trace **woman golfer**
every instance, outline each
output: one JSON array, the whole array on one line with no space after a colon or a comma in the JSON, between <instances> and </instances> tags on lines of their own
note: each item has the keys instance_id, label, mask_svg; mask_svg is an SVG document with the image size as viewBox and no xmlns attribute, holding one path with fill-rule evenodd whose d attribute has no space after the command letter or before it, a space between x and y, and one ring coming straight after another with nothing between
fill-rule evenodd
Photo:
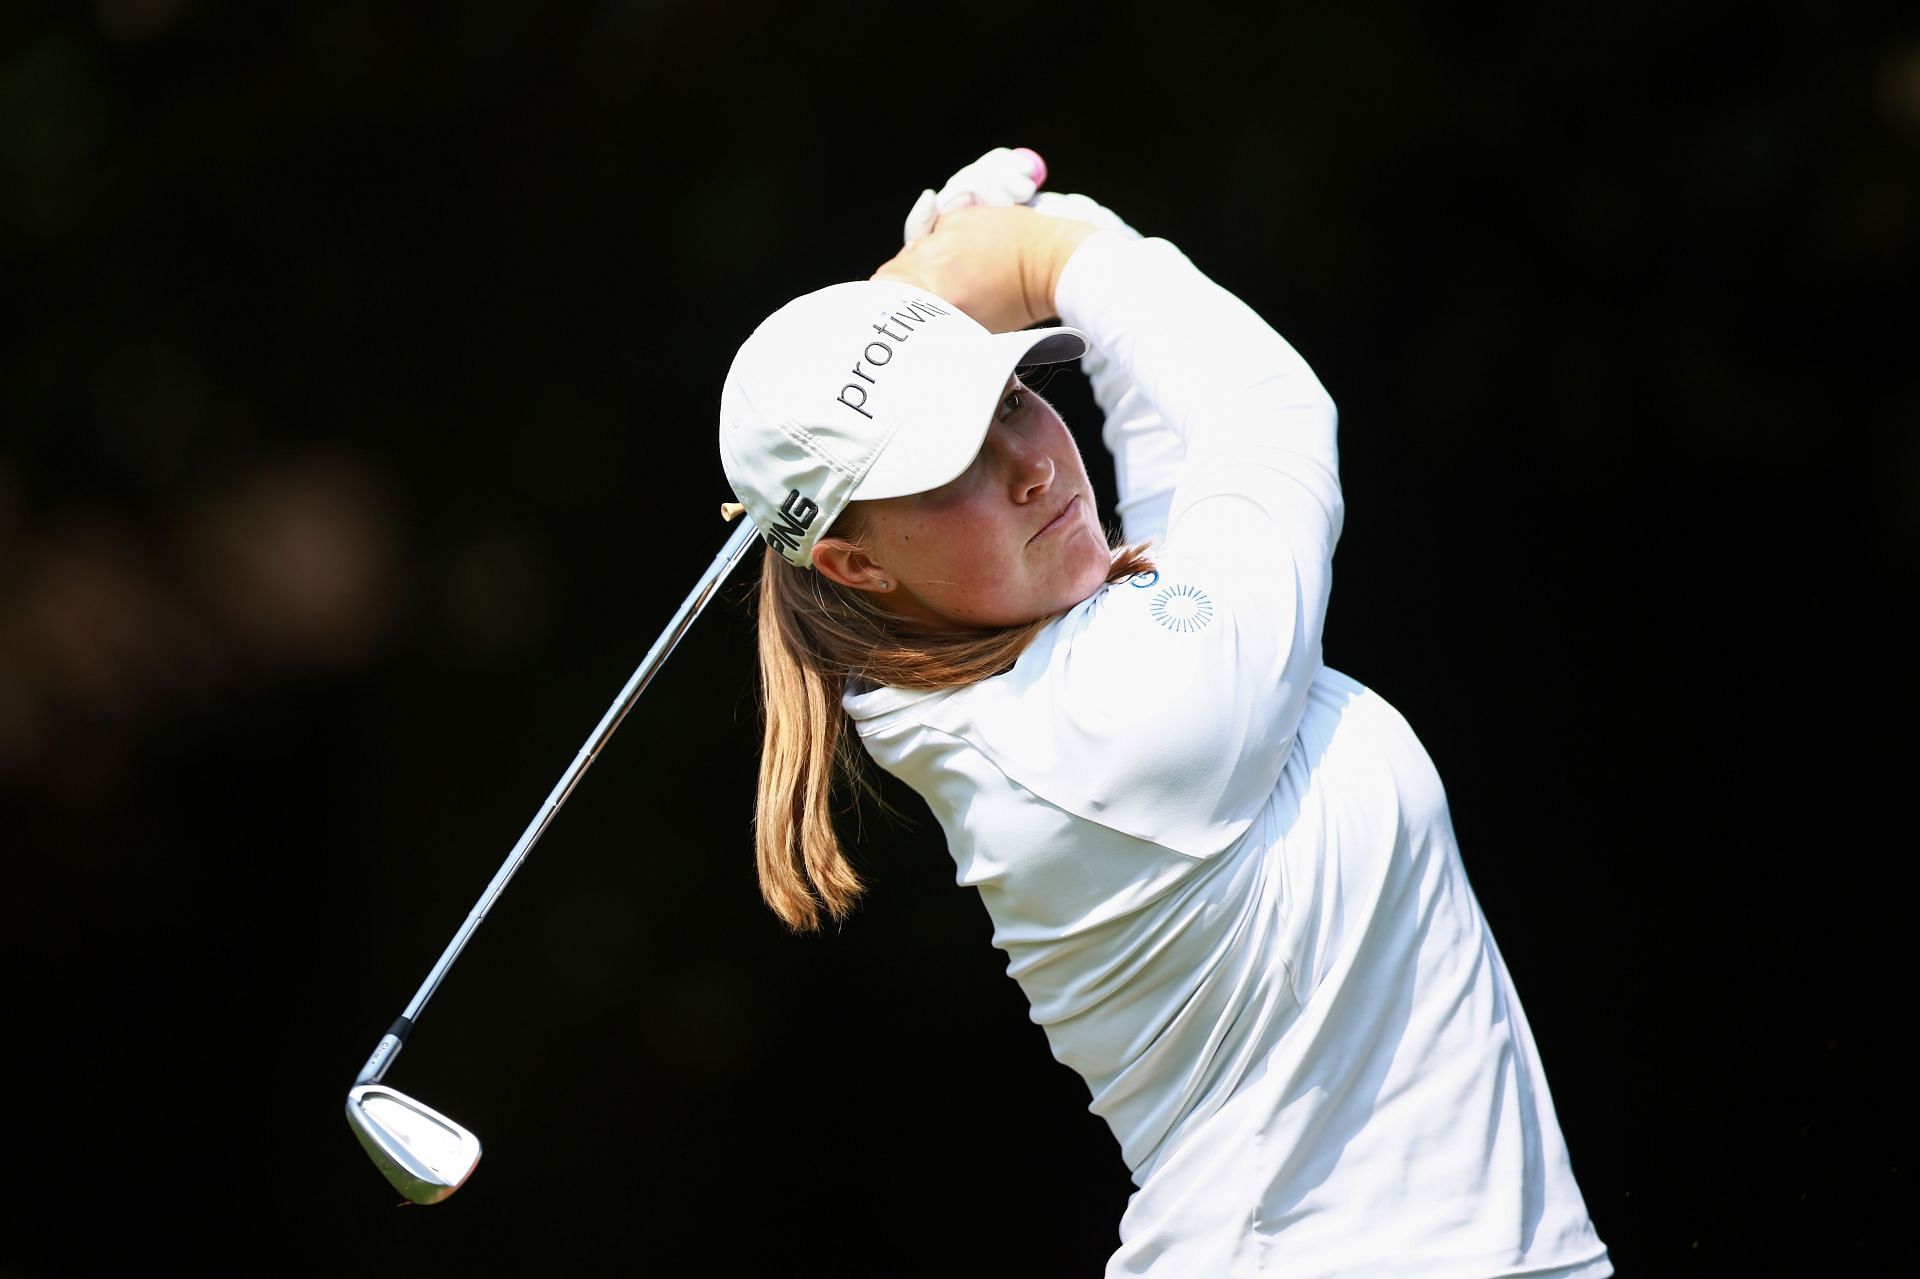
<instances>
[{"instance_id":1,"label":"woman golfer","mask_svg":"<svg viewBox=\"0 0 1920 1279\"><path fill-rule=\"evenodd\" d=\"M795 929L846 916L861 889L834 834L829 799L857 765L846 725L875 762L921 794L944 829L960 882L976 886L1052 1051L1084 1078L1136 1181L1107 1274L1199 1279L1228 1276L1605 1276L1613 1271L1575 1183L1529 1026L1461 864L1440 778L1406 720L1364 685L1323 665L1320 642L1341 515L1333 404L1305 363L1270 327L1164 241L1142 237L1084 197L1036 197L1016 152L991 152L954 181L909 221L913 242L874 276L799 297L767 319L741 347L723 388L720 442L728 480L767 541L758 607L766 734L756 816L760 882L769 905ZM1111 548L1073 437L1022 370L1083 358L1113 451L1126 550Z\"/></svg>"}]
</instances>

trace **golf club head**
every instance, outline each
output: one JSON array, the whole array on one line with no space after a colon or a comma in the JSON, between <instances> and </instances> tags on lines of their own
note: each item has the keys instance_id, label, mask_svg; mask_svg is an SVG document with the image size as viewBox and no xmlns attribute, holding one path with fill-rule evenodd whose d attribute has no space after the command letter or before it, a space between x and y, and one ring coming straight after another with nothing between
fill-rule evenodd
<instances>
[{"instance_id":1,"label":"golf club head","mask_svg":"<svg viewBox=\"0 0 1920 1279\"><path fill-rule=\"evenodd\" d=\"M450 1196L468 1178L482 1153L478 1137L454 1121L398 1091L379 1083L355 1085L348 1094L346 1111L349 1122L365 1149L392 1185L414 1204L433 1204Z\"/></svg>"}]
</instances>

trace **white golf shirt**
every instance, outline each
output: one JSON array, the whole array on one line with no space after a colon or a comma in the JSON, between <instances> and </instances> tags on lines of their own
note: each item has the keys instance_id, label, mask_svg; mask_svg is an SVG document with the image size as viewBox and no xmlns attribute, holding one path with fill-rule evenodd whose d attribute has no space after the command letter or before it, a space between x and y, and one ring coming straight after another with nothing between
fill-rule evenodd
<instances>
[{"instance_id":1,"label":"white golf shirt","mask_svg":"<svg viewBox=\"0 0 1920 1279\"><path fill-rule=\"evenodd\" d=\"M1405 720L1379 696L1322 664L1321 635L1341 514L1332 403L1302 359L1250 309L1203 277L1172 244L1105 229L1082 244L1059 281L1058 310L1094 342L1086 361L1115 457L1126 536L1155 538L1157 571L1104 589L1048 627L1006 674L960 690L850 692L844 703L873 759L921 793L944 829L960 882L978 888L1010 965L1057 1057L1083 1076L1137 1182L1107 1274L1202 1279L1231 1276L1603 1276L1612 1272L1572 1174L1531 1033L1461 864L1439 777Z\"/></svg>"}]
</instances>

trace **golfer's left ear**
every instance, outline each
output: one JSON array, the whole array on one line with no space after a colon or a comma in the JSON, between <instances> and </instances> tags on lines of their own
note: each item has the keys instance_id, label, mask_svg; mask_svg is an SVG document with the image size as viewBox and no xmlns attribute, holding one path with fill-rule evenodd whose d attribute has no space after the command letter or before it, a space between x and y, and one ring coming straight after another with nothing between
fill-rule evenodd
<instances>
[{"instance_id":1,"label":"golfer's left ear","mask_svg":"<svg viewBox=\"0 0 1920 1279\"><path fill-rule=\"evenodd\" d=\"M891 574L865 550L846 540L832 537L823 537L812 548L812 561L815 569L836 583L855 589L883 592L892 589Z\"/></svg>"}]
</instances>

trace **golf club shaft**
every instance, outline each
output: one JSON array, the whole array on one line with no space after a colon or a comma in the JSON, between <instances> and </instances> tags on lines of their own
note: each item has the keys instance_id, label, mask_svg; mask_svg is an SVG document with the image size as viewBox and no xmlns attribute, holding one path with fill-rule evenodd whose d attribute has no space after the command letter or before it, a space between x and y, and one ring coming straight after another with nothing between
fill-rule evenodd
<instances>
[{"instance_id":1,"label":"golf club shaft","mask_svg":"<svg viewBox=\"0 0 1920 1279\"><path fill-rule=\"evenodd\" d=\"M356 1085L379 1081L397 1056L409 1030L493 904L519 868L573 788L682 637L758 536L752 519L742 516L738 525L620 693L531 821L401 1016L385 1034L356 1079Z\"/></svg>"}]
</instances>

